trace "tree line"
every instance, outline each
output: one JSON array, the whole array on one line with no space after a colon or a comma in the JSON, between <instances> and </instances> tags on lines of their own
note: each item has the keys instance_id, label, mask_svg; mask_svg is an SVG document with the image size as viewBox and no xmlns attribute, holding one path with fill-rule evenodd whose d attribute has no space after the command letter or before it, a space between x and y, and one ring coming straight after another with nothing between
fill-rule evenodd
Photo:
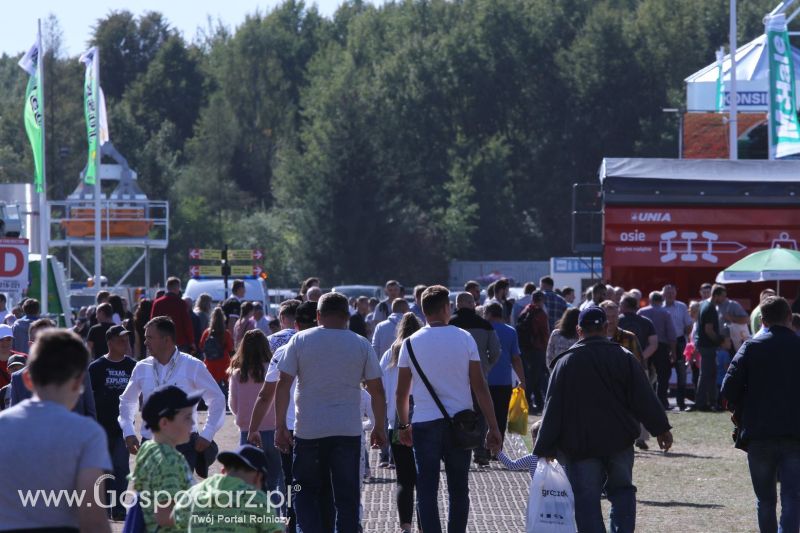
<instances>
[{"instance_id":1,"label":"tree line","mask_svg":"<svg viewBox=\"0 0 800 533\"><path fill-rule=\"evenodd\" d=\"M233 29L210 20L207 28L188 40L162 14L115 11L96 21L88 45L98 45L112 141L128 159L149 198L170 200L172 232L168 253L171 273L187 276L189 247L256 247L265 250L271 285L291 285L312 272L329 285L345 282L379 282L391 276L409 282L446 280L449 260L537 260L570 253L571 187L574 182L592 182L602 157L673 157L677 151L677 119L661 108L682 106L685 96L684 78L714 60L714 50L727 43L728 0L412 0L389 2L379 7L356 0L344 2L330 18L300 0L287 0L269 12L254 12ZM57 19L50 17L45 23L45 56L48 196L60 200L76 187L87 158L82 96L83 65L64 53ZM21 117L26 74L16 65L21 55L0 57L0 182L30 182L33 165ZM762 17L772 6L772 0L739 0L739 40L745 42L763 32ZM110 276L122 273L134 250L112 250L105 259Z\"/></svg>"}]
</instances>

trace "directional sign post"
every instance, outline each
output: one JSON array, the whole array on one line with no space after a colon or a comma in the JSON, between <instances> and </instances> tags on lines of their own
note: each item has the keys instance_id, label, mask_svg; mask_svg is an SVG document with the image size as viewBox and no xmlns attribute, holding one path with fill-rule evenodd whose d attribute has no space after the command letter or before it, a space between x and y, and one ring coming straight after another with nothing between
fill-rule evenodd
<instances>
[{"instance_id":1,"label":"directional sign post","mask_svg":"<svg viewBox=\"0 0 800 533\"><path fill-rule=\"evenodd\" d=\"M227 249L227 261L260 261L264 256L263 250L254 249ZM206 260L217 261L222 260L223 250L219 249L211 249L193 248L189 250L189 258L193 260Z\"/></svg>"},{"instance_id":2,"label":"directional sign post","mask_svg":"<svg viewBox=\"0 0 800 533\"><path fill-rule=\"evenodd\" d=\"M241 265L230 264L233 262L248 262L261 261L264 257L263 251L256 249L229 249L226 244L222 249L204 248L193 248L189 250L189 259L195 261L213 261L217 264L203 265L190 265L190 276L195 277L222 277L224 281L226 297L227 299L228 277L260 277L264 271L262 266L253 264Z\"/></svg>"}]
</instances>

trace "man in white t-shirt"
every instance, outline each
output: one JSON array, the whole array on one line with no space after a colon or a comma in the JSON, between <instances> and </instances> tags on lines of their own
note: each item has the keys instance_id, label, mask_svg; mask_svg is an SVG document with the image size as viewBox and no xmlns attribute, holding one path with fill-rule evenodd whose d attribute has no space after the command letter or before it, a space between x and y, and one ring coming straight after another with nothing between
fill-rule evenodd
<instances>
[{"instance_id":1,"label":"man in white t-shirt","mask_svg":"<svg viewBox=\"0 0 800 533\"><path fill-rule=\"evenodd\" d=\"M437 502L440 470L440 461L444 460L450 502L447 531L451 533L464 533L466 529L469 512L468 476L471 451L455 447L450 437L449 425L419 375L404 342L398 361L399 372L396 396L400 441L407 446L413 446L417 470L417 497L420 526L427 533L441 532ZM488 386L483 373L476 343L469 333L457 327L447 325L450 317L449 291L443 286L431 286L422 294L422 307L428 324L409 338L416 359L449 416L473 408L473 393L489 427L484 446L494 454L498 452L502 443ZM412 392L414 397L413 426L409 418L409 396Z\"/></svg>"}]
</instances>

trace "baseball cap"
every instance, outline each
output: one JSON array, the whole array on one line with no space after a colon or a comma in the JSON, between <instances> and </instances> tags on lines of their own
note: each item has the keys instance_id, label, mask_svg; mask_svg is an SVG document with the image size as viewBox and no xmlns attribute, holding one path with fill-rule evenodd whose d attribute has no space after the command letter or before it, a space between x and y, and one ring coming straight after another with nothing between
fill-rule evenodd
<instances>
[{"instance_id":1,"label":"baseball cap","mask_svg":"<svg viewBox=\"0 0 800 533\"><path fill-rule=\"evenodd\" d=\"M22 367L26 366L27 360L25 356L21 355L12 355L7 361L7 368L11 373L12 369L12 366L20 365Z\"/></svg>"},{"instance_id":2,"label":"baseball cap","mask_svg":"<svg viewBox=\"0 0 800 533\"><path fill-rule=\"evenodd\" d=\"M317 302L310 302L306 301L298 306L295 313L295 319L298 323L305 324L315 324L317 316Z\"/></svg>"},{"instance_id":3,"label":"baseball cap","mask_svg":"<svg viewBox=\"0 0 800 533\"><path fill-rule=\"evenodd\" d=\"M115 337L125 336L131 334L131 332L120 325L114 325L107 330L105 335L106 341L108 341Z\"/></svg>"},{"instance_id":4,"label":"baseball cap","mask_svg":"<svg viewBox=\"0 0 800 533\"><path fill-rule=\"evenodd\" d=\"M266 475L267 471L267 465L265 453L260 449L248 444L240 445L235 451L223 451L217 456L217 460L224 466L229 467L230 464L242 463L253 470L259 471Z\"/></svg>"},{"instance_id":5,"label":"baseball cap","mask_svg":"<svg viewBox=\"0 0 800 533\"><path fill-rule=\"evenodd\" d=\"M0 324L0 339L4 339L9 337L13 338L13 332L12 327L6 324Z\"/></svg>"},{"instance_id":6,"label":"baseball cap","mask_svg":"<svg viewBox=\"0 0 800 533\"><path fill-rule=\"evenodd\" d=\"M142 409L142 417L148 429L157 428L160 419L165 416L170 416L180 409L196 405L201 400L201 393L187 395L183 390L176 386L172 385L168 385L156 389L145 402Z\"/></svg>"},{"instance_id":7,"label":"baseball cap","mask_svg":"<svg viewBox=\"0 0 800 533\"><path fill-rule=\"evenodd\" d=\"M595 306L589 306L580 312L578 323L582 327L594 327L601 326L606 323L607 319L605 312L601 307Z\"/></svg>"}]
</instances>

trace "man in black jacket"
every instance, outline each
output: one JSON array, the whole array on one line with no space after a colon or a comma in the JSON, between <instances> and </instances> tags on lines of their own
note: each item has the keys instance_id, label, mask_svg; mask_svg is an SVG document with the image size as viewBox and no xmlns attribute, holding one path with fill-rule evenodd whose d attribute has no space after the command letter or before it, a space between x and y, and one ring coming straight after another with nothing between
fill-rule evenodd
<instances>
[{"instance_id":1,"label":"man in black jacket","mask_svg":"<svg viewBox=\"0 0 800 533\"><path fill-rule=\"evenodd\" d=\"M791 328L792 313L788 303L784 298L773 296L765 299L761 306L761 321L768 331L744 343L730 365L722 385L722 391L738 419L739 437L738 446L747 449L749 468L756 498L759 527L761 531L779 531L776 516L776 478L781 481L781 531L800 531L800 411L797 407L800 402L800 389L797 385L797 377L800 373L800 339Z\"/></svg>"},{"instance_id":2,"label":"man in black jacket","mask_svg":"<svg viewBox=\"0 0 800 533\"><path fill-rule=\"evenodd\" d=\"M660 447L666 451L672 446L670 426L662 406L650 385L640 364L630 352L606 338L607 321L604 309L591 305L581 312L579 318L579 342L557 358L548 389L542 423L533 453L550 461L557 456L564 465L574 493L576 525L581 533L606 532L600 502L601 490L605 487L611 506L611 531L630 532L635 530L636 490L632 482L633 444L640 434L640 421L657 439Z\"/></svg>"}]
</instances>

